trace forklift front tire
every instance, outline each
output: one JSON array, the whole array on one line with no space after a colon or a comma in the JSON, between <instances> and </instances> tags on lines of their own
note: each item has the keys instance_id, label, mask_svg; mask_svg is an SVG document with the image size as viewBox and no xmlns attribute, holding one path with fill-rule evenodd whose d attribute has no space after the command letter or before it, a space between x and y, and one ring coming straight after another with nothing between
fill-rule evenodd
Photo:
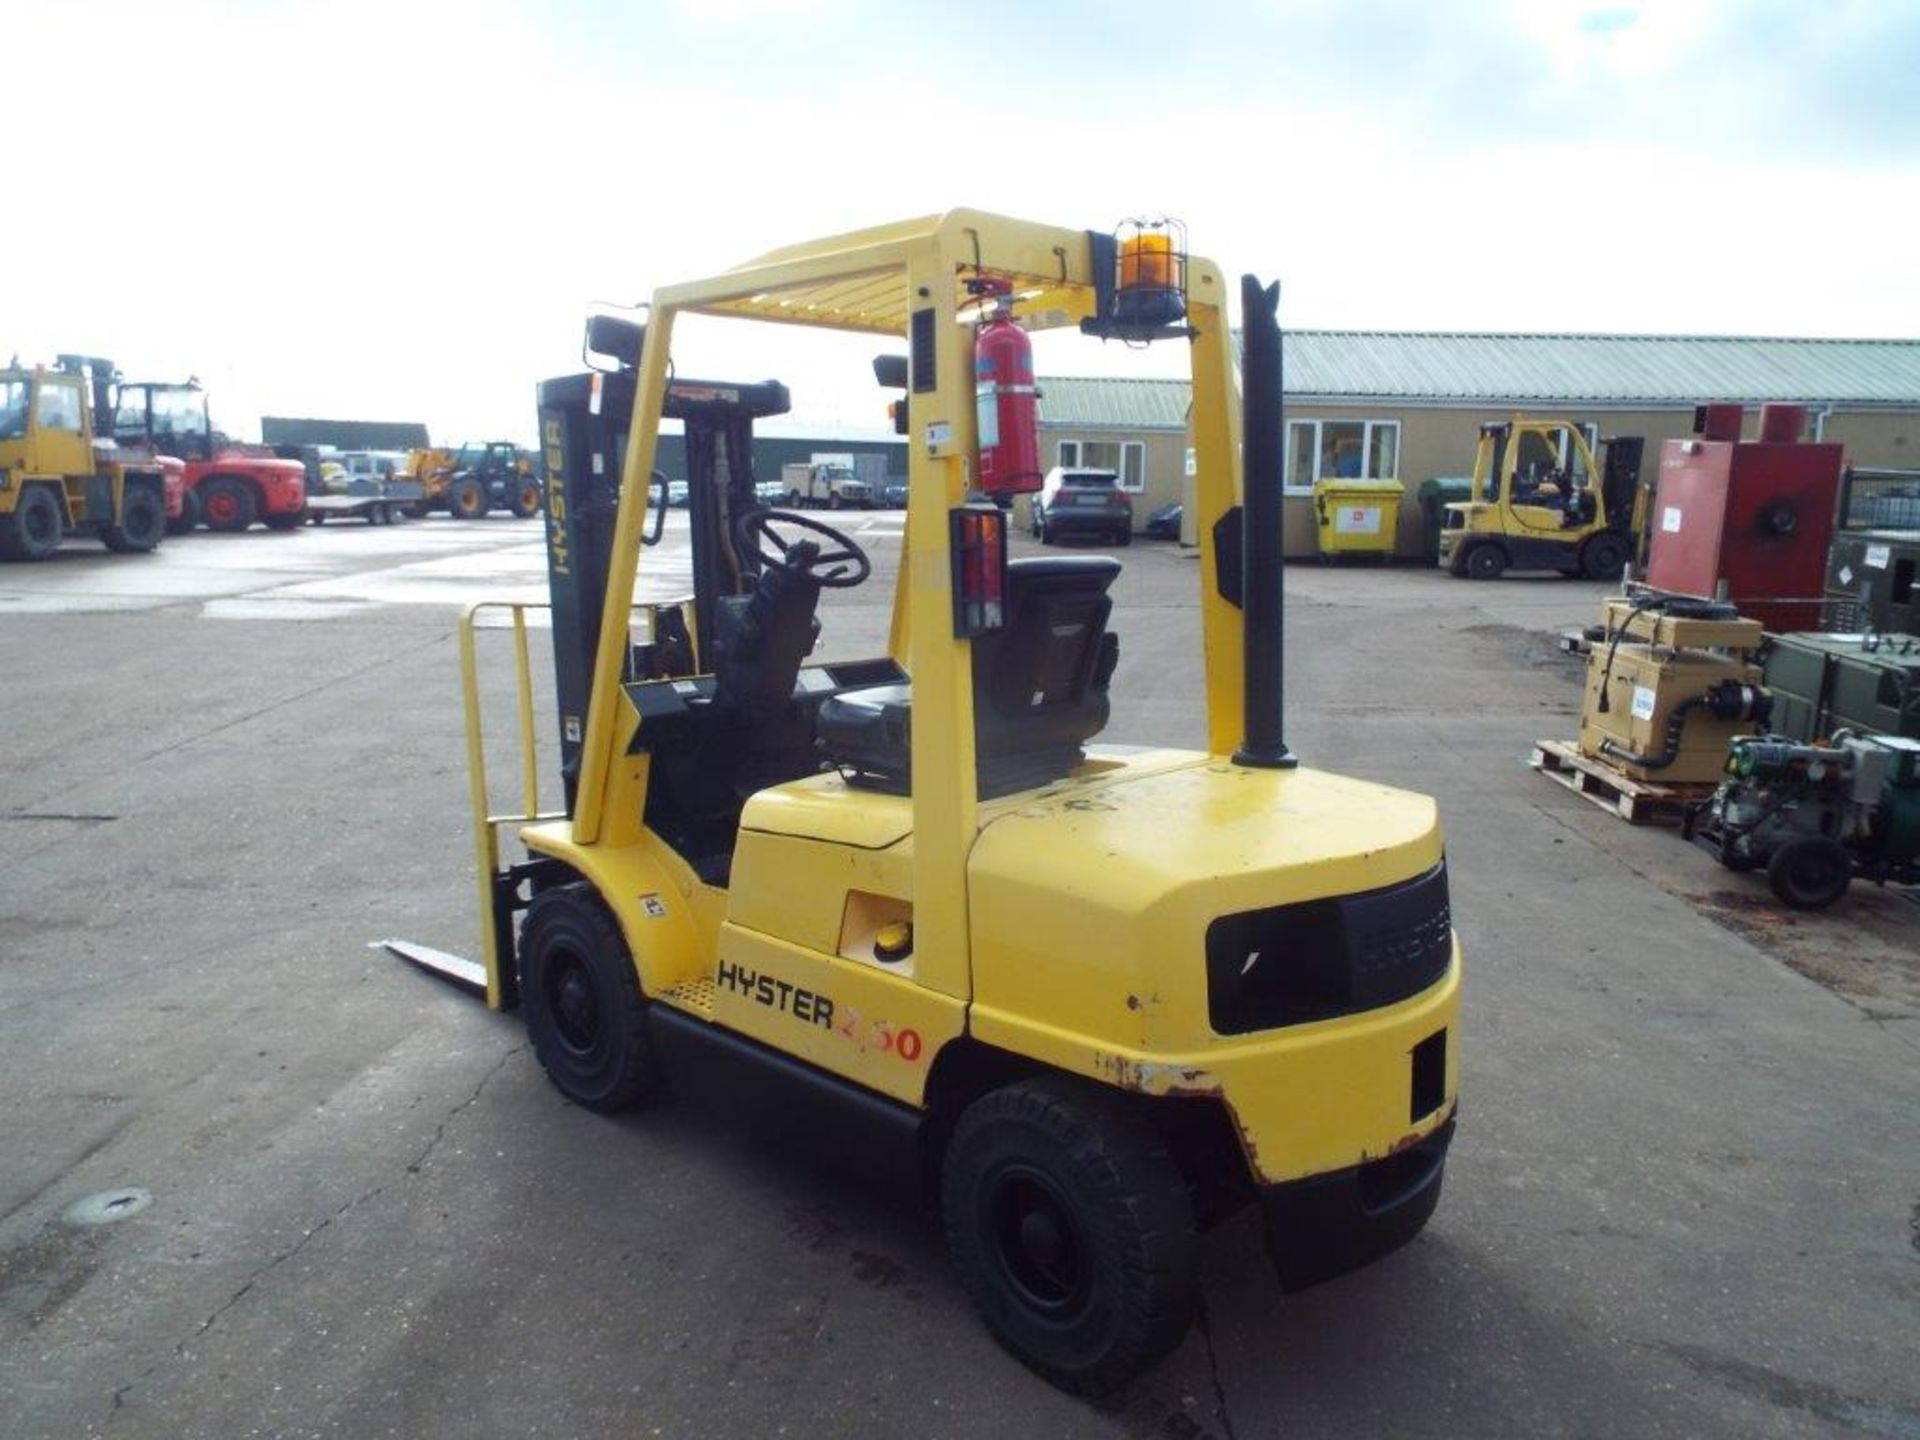
<instances>
[{"instance_id":1,"label":"forklift front tire","mask_svg":"<svg viewBox=\"0 0 1920 1440\"><path fill-rule=\"evenodd\" d=\"M138 485L125 488L120 521L102 526L100 537L106 548L117 553L149 553L158 547L166 532L165 502L162 492L148 485Z\"/></svg>"},{"instance_id":2,"label":"forklift front tire","mask_svg":"<svg viewBox=\"0 0 1920 1440\"><path fill-rule=\"evenodd\" d=\"M217 476L206 480L201 487L201 514L210 530L225 533L241 533L250 529L258 517L258 501L245 483L231 477Z\"/></svg>"},{"instance_id":3,"label":"forklift front tire","mask_svg":"<svg viewBox=\"0 0 1920 1440\"><path fill-rule=\"evenodd\" d=\"M51 557L60 547L66 528L65 506L50 485L32 484L22 488L12 514L0 518L0 559L40 561Z\"/></svg>"},{"instance_id":4,"label":"forklift front tire","mask_svg":"<svg viewBox=\"0 0 1920 1440\"><path fill-rule=\"evenodd\" d=\"M638 1104L655 1088L656 1080L643 1003L630 950L615 918L588 884L576 883L545 890L530 903L520 937L522 1003L534 1048L551 1081L572 1101L592 1111L615 1112Z\"/></svg>"},{"instance_id":5,"label":"forklift front tire","mask_svg":"<svg viewBox=\"0 0 1920 1440\"><path fill-rule=\"evenodd\" d=\"M1506 556L1498 545L1483 544L1470 551L1466 559L1464 569L1469 578L1477 580L1497 580L1504 572L1507 566Z\"/></svg>"},{"instance_id":6,"label":"forklift front tire","mask_svg":"<svg viewBox=\"0 0 1920 1440\"><path fill-rule=\"evenodd\" d=\"M947 1147L942 1176L942 1207L949 1249L962 1281L990 1331L1015 1357L1056 1386L1089 1397L1112 1390L1175 1347L1189 1330L1196 1307L1198 1238L1191 1198L1181 1172L1155 1129L1115 1097L1084 1081L1060 1077L1019 1083L984 1095L961 1114Z\"/></svg>"},{"instance_id":7,"label":"forklift front tire","mask_svg":"<svg viewBox=\"0 0 1920 1440\"><path fill-rule=\"evenodd\" d=\"M1581 556L1581 569L1587 579L1599 581L1616 581L1623 573L1628 557L1628 550L1625 541L1610 533L1603 533L1588 540Z\"/></svg>"}]
</instances>

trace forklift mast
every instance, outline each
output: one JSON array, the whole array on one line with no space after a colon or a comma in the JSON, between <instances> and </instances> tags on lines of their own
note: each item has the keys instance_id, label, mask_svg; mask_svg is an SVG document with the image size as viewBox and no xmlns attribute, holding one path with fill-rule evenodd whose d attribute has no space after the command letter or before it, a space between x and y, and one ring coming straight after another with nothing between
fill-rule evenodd
<instances>
[{"instance_id":1,"label":"forklift mast","mask_svg":"<svg viewBox=\"0 0 1920 1440\"><path fill-rule=\"evenodd\" d=\"M112 435L116 387L121 373L111 360L103 357L63 353L56 356L56 367L63 372L81 376L88 381L93 430L96 436Z\"/></svg>"},{"instance_id":2,"label":"forklift mast","mask_svg":"<svg viewBox=\"0 0 1920 1440\"><path fill-rule=\"evenodd\" d=\"M636 393L636 375L629 364L616 369L589 371L548 380L538 387L539 424L549 489L546 514L556 691L567 812L573 813L587 711L612 557L619 496ZM776 380L750 384L675 379L669 385L661 416L684 424L693 586L691 634L680 611L662 610L656 633L628 654L629 679L711 672L716 637L725 628L720 613L726 599L746 593L758 567L750 554L742 554L733 535L736 518L758 505L751 457L753 421L790 409L789 391ZM653 480L665 505L664 480L656 472Z\"/></svg>"},{"instance_id":3,"label":"forklift mast","mask_svg":"<svg viewBox=\"0 0 1920 1440\"><path fill-rule=\"evenodd\" d=\"M1644 438L1636 436L1610 437L1602 442L1605 449L1601 486L1607 528L1625 535L1634 529L1638 486L1643 461Z\"/></svg>"},{"instance_id":4,"label":"forklift mast","mask_svg":"<svg viewBox=\"0 0 1920 1440\"><path fill-rule=\"evenodd\" d=\"M1474 499L1494 504L1501 500L1506 453L1512 431L1511 422L1484 422L1480 428L1482 440L1481 454L1488 457L1488 465L1483 475L1477 472Z\"/></svg>"}]
</instances>

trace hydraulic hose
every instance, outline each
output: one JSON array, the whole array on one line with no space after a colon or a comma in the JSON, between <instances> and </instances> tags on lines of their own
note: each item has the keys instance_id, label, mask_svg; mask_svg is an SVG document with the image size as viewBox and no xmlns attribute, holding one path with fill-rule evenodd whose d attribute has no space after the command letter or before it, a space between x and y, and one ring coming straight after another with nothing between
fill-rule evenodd
<instances>
[{"instance_id":1,"label":"hydraulic hose","mask_svg":"<svg viewBox=\"0 0 1920 1440\"><path fill-rule=\"evenodd\" d=\"M1737 618L1737 609L1726 602L1709 601L1657 592L1647 592L1635 599L1627 615L1612 634L1600 680L1596 709L1598 713L1610 713L1609 683L1620 642L1640 614L1654 611L1682 618L1719 620Z\"/></svg>"},{"instance_id":2,"label":"hydraulic hose","mask_svg":"<svg viewBox=\"0 0 1920 1440\"><path fill-rule=\"evenodd\" d=\"M1669 716L1661 752L1649 755L1632 751L1610 739L1602 742L1600 749L1603 754L1641 769L1658 770L1668 767L1678 758L1687 721L1695 710L1705 707L1717 719L1731 721L1764 721L1771 714L1772 696L1762 688L1737 681L1719 681L1703 693L1681 702Z\"/></svg>"}]
</instances>

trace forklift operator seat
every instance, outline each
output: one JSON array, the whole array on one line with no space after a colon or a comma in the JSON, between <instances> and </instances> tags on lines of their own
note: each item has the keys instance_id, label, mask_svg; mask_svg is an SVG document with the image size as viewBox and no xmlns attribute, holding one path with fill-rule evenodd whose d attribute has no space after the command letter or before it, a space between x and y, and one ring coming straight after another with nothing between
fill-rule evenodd
<instances>
[{"instance_id":1,"label":"forklift operator seat","mask_svg":"<svg viewBox=\"0 0 1920 1440\"><path fill-rule=\"evenodd\" d=\"M980 796L988 799L1062 778L1084 759L1083 744L1104 729L1110 710L1108 687L1118 656L1118 640L1106 628L1112 605L1108 590L1122 566L1109 556L1023 558L1008 563L1006 625L971 642L977 775ZM826 753L852 785L906 794L910 779L911 685L891 685L837 694L822 705L817 728Z\"/></svg>"},{"instance_id":2,"label":"forklift operator seat","mask_svg":"<svg viewBox=\"0 0 1920 1440\"><path fill-rule=\"evenodd\" d=\"M789 566L763 566L745 603L730 609L721 619L715 657L716 709L755 721L767 720L790 708L798 672L818 633L815 618L821 585L808 569L819 548L813 541L801 540L792 544Z\"/></svg>"}]
</instances>

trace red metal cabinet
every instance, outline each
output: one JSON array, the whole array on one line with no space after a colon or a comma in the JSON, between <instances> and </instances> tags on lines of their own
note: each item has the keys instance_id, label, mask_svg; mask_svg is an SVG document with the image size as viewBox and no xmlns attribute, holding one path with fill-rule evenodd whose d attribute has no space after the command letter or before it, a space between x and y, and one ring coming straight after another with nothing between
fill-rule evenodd
<instances>
[{"instance_id":1,"label":"red metal cabinet","mask_svg":"<svg viewBox=\"0 0 1920 1440\"><path fill-rule=\"evenodd\" d=\"M1673 593L1732 600L1743 614L1775 632L1810 629L1818 624L1842 461L1841 445L1783 440L1737 441L1696 436L1664 442L1649 528L1652 532L1646 581L1656 588ZM1763 432L1779 433L1779 426L1764 426Z\"/></svg>"}]
</instances>

